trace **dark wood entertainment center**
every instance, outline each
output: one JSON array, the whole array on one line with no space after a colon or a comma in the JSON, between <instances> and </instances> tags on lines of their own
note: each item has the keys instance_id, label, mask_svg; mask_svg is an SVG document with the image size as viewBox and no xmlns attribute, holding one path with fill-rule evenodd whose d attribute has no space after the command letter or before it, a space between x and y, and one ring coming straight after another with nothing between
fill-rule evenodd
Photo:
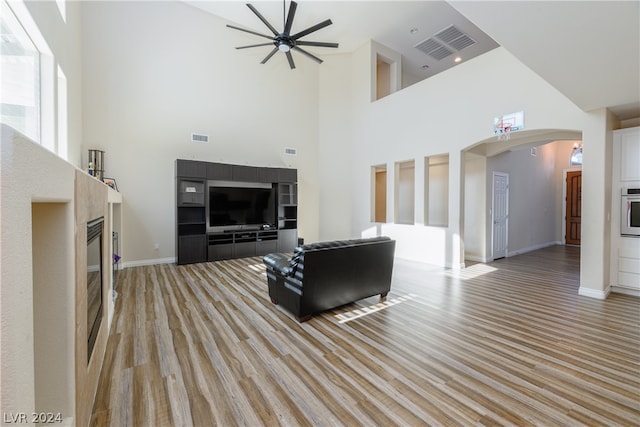
<instances>
[{"instance_id":1,"label":"dark wood entertainment center","mask_svg":"<svg viewBox=\"0 0 640 427\"><path fill-rule=\"evenodd\" d=\"M176 254L177 264L185 264L264 255L274 252L291 252L297 244L297 169L258 167L177 159L176 164ZM209 231L207 213L207 183L212 181L235 183L256 183L271 184L275 190L276 204L276 222L270 227L261 227L257 229L236 229Z\"/></svg>"}]
</instances>

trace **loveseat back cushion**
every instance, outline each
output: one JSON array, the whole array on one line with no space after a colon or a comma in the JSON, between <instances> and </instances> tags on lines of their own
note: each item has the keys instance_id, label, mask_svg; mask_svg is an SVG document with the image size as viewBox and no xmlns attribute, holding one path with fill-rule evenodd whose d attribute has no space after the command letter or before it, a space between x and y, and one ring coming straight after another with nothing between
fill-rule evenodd
<instances>
[{"instance_id":1,"label":"loveseat back cushion","mask_svg":"<svg viewBox=\"0 0 640 427\"><path fill-rule=\"evenodd\" d=\"M344 246L337 250L313 250L305 252L304 275L302 282L304 290L302 305L304 309L310 312L318 312L329 309L364 298L383 293L389 292L393 265L395 241L388 239L384 239L370 242Z\"/></svg>"},{"instance_id":2,"label":"loveseat back cushion","mask_svg":"<svg viewBox=\"0 0 640 427\"><path fill-rule=\"evenodd\" d=\"M310 251L331 249L364 244L392 240L387 236L376 236L378 237L356 239L319 242L304 245L296 247L290 261L291 273L294 274L304 265L304 254Z\"/></svg>"}]
</instances>

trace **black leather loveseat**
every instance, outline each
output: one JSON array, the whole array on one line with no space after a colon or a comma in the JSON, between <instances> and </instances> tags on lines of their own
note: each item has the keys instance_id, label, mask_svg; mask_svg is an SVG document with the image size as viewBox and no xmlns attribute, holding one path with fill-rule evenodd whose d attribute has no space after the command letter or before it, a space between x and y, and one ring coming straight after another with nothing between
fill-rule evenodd
<instances>
[{"instance_id":1,"label":"black leather loveseat","mask_svg":"<svg viewBox=\"0 0 640 427\"><path fill-rule=\"evenodd\" d=\"M267 272L269 295L273 303L281 305L297 317L300 322L308 320L314 314L368 297L379 294L384 298L390 290L395 246L395 241L387 237L336 241L308 244L296 248L291 258L284 254L267 254L263 259Z\"/></svg>"}]
</instances>

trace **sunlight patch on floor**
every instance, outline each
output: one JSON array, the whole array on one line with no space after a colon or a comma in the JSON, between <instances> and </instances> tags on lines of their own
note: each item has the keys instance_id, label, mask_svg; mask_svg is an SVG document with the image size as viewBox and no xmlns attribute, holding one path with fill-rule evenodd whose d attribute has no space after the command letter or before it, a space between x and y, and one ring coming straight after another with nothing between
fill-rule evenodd
<instances>
[{"instance_id":1,"label":"sunlight patch on floor","mask_svg":"<svg viewBox=\"0 0 640 427\"><path fill-rule=\"evenodd\" d=\"M473 279L483 275L497 271L497 269L486 264L479 263L463 269L461 270L449 270L445 273L449 276L459 278L464 280Z\"/></svg>"},{"instance_id":2,"label":"sunlight patch on floor","mask_svg":"<svg viewBox=\"0 0 640 427\"><path fill-rule=\"evenodd\" d=\"M407 295L389 299L385 301L382 301L367 307L362 307L343 313L336 314L335 317L338 319L339 323L343 323L363 317L406 301L414 299L418 296L414 294L409 294Z\"/></svg>"},{"instance_id":3,"label":"sunlight patch on floor","mask_svg":"<svg viewBox=\"0 0 640 427\"><path fill-rule=\"evenodd\" d=\"M248 265L248 268L256 272L260 273L265 272L266 268L266 267L264 264L260 263L258 264L252 264Z\"/></svg>"}]
</instances>

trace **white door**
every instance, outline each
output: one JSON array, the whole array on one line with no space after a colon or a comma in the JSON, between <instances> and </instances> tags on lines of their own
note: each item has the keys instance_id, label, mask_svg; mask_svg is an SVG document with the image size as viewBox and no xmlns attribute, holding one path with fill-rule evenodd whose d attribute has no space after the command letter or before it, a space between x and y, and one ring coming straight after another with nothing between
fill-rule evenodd
<instances>
[{"instance_id":1,"label":"white door","mask_svg":"<svg viewBox=\"0 0 640 427\"><path fill-rule=\"evenodd\" d=\"M492 221L492 259L504 258L507 254L508 236L508 222L509 190L509 176L507 173L493 172L493 184Z\"/></svg>"}]
</instances>

